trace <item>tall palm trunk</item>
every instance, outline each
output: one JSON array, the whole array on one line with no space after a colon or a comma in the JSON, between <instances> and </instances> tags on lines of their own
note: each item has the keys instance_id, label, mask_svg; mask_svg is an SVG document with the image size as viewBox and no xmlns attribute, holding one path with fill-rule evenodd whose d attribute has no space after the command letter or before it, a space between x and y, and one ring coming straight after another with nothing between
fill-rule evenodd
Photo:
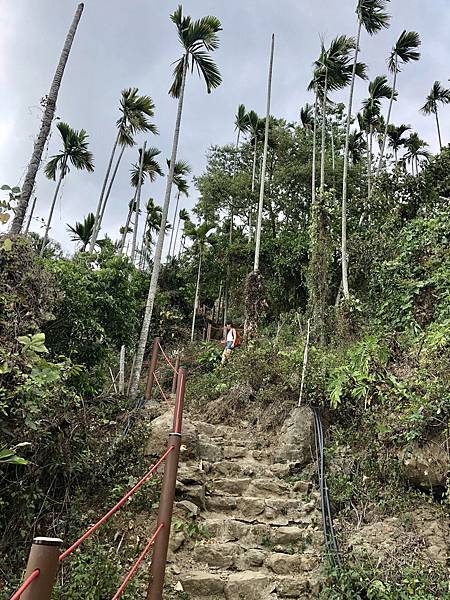
<instances>
[{"instance_id":1,"label":"tall palm trunk","mask_svg":"<svg viewBox=\"0 0 450 600\"><path fill-rule=\"evenodd\" d=\"M133 234L131 252L131 263L134 264L135 260L136 249L138 229L139 221L140 203L142 183L142 177L144 158L146 146L146 141L144 141L139 168L139 177L137 187L136 201L135 212L135 220L133 230Z\"/></svg>"},{"instance_id":2,"label":"tall palm trunk","mask_svg":"<svg viewBox=\"0 0 450 600\"><path fill-rule=\"evenodd\" d=\"M101 227L103 220L107 203L109 199L113 184L118 171L119 166L123 156L125 150L125 146L122 146L122 148L113 171L106 193L104 197L101 209L96 228L94 231L93 236L91 240L91 246L93 243L95 247Z\"/></svg>"},{"instance_id":3,"label":"tall palm trunk","mask_svg":"<svg viewBox=\"0 0 450 600\"><path fill-rule=\"evenodd\" d=\"M114 158L117 148L119 141L120 136L120 132L118 132L114 142L111 154L109 160L101 191L96 210L92 238L90 242L89 251L92 253L94 250L96 238L100 229L100 214L102 210L103 201L109 177L111 171Z\"/></svg>"},{"instance_id":4,"label":"tall palm trunk","mask_svg":"<svg viewBox=\"0 0 450 600\"><path fill-rule=\"evenodd\" d=\"M194 338L196 318L199 294L200 280L201 275L202 257L202 252L200 247L199 254L199 261L197 277L196 289L194 303L193 311L193 315L191 331L191 342L193 342Z\"/></svg>"},{"instance_id":5,"label":"tall palm trunk","mask_svg":"<svg viewBox=\"0 0 450 600\"><path fill-rule=\"evenodd\" d=\"M314 116L313 138L312 173L311 181L312 189L312 205L315 205L316 199L316 164L317 142L317 129L318 107L318 103L317 86L315 86Z\"/></svg>"},{"instance_id":6,"label":"tall palm trunk","mask_svg":"<svg viewBox=\"0 0 450 600\"><path fill-rule=\"evenodd\" d=\"M26 236L28 233L29 229L34 212L35 207L37 199L37 197L35 196L33 201L31 209L29 215L26 227L24 233Z\"/></svg>"},{"instance_id":7,"label":"tall palm trunk","mask_svg":"<svg viewBox=\"0 0 450 600\"><path fill-rule=\"evenodd\" d=\"M148 224L148 213L147 213L144 226L144 232L143 230L141 249L141 254L139 262L139 269L143 269L147 252L147 245L146 236Z\"/></svg>"},{"instance_id":8,"label":"tall palm trunk","mask_svg":"<svg viewBox=\"0 0 450 600\"><path fill-rule=\"evenodd\" d=\"M150 325L157 288L161 263L161 259L165 235L165 231L173 181L180 131L181 120L185 87L188 64L188 55L186 54L184 59L182 79L174 134L169 173L168 172L167 182L160 227L156 245L151 279L142 327L137 349L135 362L130 389L130 398L135 399L137 395L144 356Z\"/></svg>"},{"instance_id":9,"label":"tall palm trunk","mask_svg":"<svg viewBox=\"0 0 450 600\"><path fill-rule=\"evenodd\" d=\"M67 156L65 156L61 168L51 206L41 246L40 253L41 258L44 253L45 247L47 243L49 230L57 198L63 178L65 177L66 171L67 160Z\"/></svg>"},{"instance_id":10,"label":"tall palm trunk","mask_svg":"<svg viewBox=\"0 0 450 600\"><path fill-rule=\"evenodd\" d=\"M177 223L175 237L173 247L173 255L175 258L177 240L178 238L179 229L181 220L179 214L178 215L178 221Z\"/></svg>"},{"instance_id":11,"label":"tall palm trunk","mask_svg":"<svg viewBox=\"0 0 450 600\"><path fill-rule=\"evenodd\" d=\"M260 191L258 213L256 232L255 254L254 261L254 267L253 271L256 273L259 269L260 250L261 240L262 216L263 211L264 195L268 145L269 129L270 111L271 99L272 77L273 68L274 46L275 37L272 33L272 40L270 57L268 81L267 94L267 103L264 144L262 166L262 172L260 186Z\"/></svg>"},{"instance_id":12,"label":"tall palm trunk","mask_svg":"<svg viewBox=\"0 0 450 600\"><path fill-rule=\"evenodd\" d=\"M326 147L326 127L327 97L328 75L328 69L326 69L325 74L325 78L323 94L324 94L322 105L322 129L321 152L321 170L320 189L320 193L322 198L325 190L325 169Z\"/></svg>"},{"instance_id":13,"label":"tall palm trunk","mask_svg":"<svg viewBox=\"0 0 450 600\"><path fill-rule=\"evenodd\" d=\"M228 252L227 263L227 268L225 284L224 319L224 327L226 323L229 300L229 291L231 276L231 262L230 257ZM230 204L230 215L229 238L229 251L231 246L233 237L234 217L234 210L233 199L231 199ZM235 179L237 162L237 156L239 145L240 133L240 129L238 128L233 168L233 180Z\"/></svg>"},{"instance_id":14,"label":"tall palm trunk","mask_svg":"<svg viewBox=\"0 0 450 600\"><path fill-rule=\"evenodd\" d=\"M125 247L125 243L128 232L130 226L132 214L135 206L137 189L136 188L135 192L131 205L129 208L126 222L124 230L122 234L121 240L119 244L119 255L122 255L124 247Z\"/></svg>"},{"instance_id":15,"label":"tall palm trunk","mask_svg":"<svg viewBox=\"0 0 450 600\"><path fill-rule=\"evenodd\" d=\"M345 300L349 298L348 269L347 234L347 205L348 183L349 159L349 148L352 110L353 104L356 75L357 66L362 27L362 20L359 19L357 38L355 52L350 89L350 93L347 118L344 156L343 179L343 186L341 210L341 255L342 277L342 287Z\"/></svg>"},{"instance_id":16,"label":"tall palm trunk","mask_svg":"<svg viewBox=\"0 0 450 600\"><path fill-rule=\"evenodd\" d=\"M78 6L68 33L65 42L46 102L40 130L37 138L35 142L31 159L28 165L22 190L11 226L10 231L11 234L19 234L23 225L27 208L35 183L36 175L39 168L46 141L50 131L56 108L56 104L61 83L65 68L80 19L85 5L81 2Z\"/></svg>"},{"instance_id":17,"label":"tall palm trunk","mask_svg":"<svg viewBox=\"0 0 450 600\"><path fill-rule=\"evenodd\" d=\"M255 133L254 146L253 160L252 177L252 187L251 185L252 199L250 209L249 235L249 241L251 241L253 237L252 225L253 203L252 205L255 188L256 178L257 153L257 138Z\"/></svg>"},{"instance_id":18,"label":"tall palm trunk","mask_svg":"<svg viewBox=\"0 0 450 600\"><path fill-rule=\"evenodd\" d=\"M443 147L442 140L440 126L438 112L437 106L436 109L435 115L437 128L439 144L441 152Z\"/></svg>"},{"instance_id":19,"label":"tall palm trunk","mask_svg":"<svg viewBox=\"0 0 450 600\"><path fill-rule=\"evenodd\" d=\"M385 129L382 142L379 160L377 172L377 178L381 175L383 160L385 152L388 132L394 99L396 94L396 87L398 71L398 56L396 56L395 62L393 83L392 90L387 117L386 120Z\"/></svg>"},{"instance_id":20,"label":"tall palm trunk","mask_svg":"<svg viewBox=\"0 0 450 600\"><path fill-rule=\"evenodd\" d=\"M168 258L169 260L171 256L173 237L174 239L174 233L178 210L180 195L180 191L178 191L177 196L172 227L170 240L168 252Z\"/></svg>"},{"instance_id":21,"label":"tall palm trunk","mask_svg":"<svg viewBox=\"0 0 450 600\"><path fill-rule=\"evenodd\" d=\"M372 194L372 171L373 149L373 126L374 125L370 124L369 133L368 157L368 168L367 166L368 174L368 198L370 201Z\"/></svg>"}]
</instances>

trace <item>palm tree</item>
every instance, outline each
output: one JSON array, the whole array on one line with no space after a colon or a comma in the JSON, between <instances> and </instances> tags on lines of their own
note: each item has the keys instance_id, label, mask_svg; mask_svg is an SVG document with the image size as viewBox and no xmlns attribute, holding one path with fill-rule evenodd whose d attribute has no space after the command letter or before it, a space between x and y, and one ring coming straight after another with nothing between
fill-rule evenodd
<instances>
[{"instance_id":1,"label":"palm tree","mask_svg":"<svg viewBox=\"0 0 450 600\"><path fill-rule=\"evenodd\" d=\"M367 33L372 36L388 26L390 22L390 16L385 10L388 0L358 0L356 12L358 19L358 28L355 48L349 100L347 116L346 133L344 155L343 180L343 187L341 211L341 236L342 278L343 292L345 300L349 298L348 274L347 233L347 205L348 175L350 144L350 134L354 93L357 67L361 36L363 26Z\"/></svg>"},{"instance_id":2,"label":"palm tree","mask_svg":"<svg viewBox=\"0 0 450 600\"><path fill-rule=\"evenodd\" d=\"M233 180L234 180L236 173L238 155L239 147L240 135L249 132L251 128L251 124L250 119L243 104L239 104L235 119L235 130L237 133L233 166ZM231 260L228 252L227 259L227 266L225 282L224 299L224 324L227 319L229 285L231 277ZM229 235L229 247L231 247L233 238L234 218L234 211L233 198L230 196L230 212Z\"/></svg>"},{"instance_id":3,"label":"palm tree","mask_svg":"<svg viewBox=\"0 0 450 600\"><path fill-rule=\"evenodd\" d=\"M119 108L121 115L117 122L117 132L108 164L99 199L97 206L95 217L95 226L90 245L90 251L93 251L103 218L106 206L125 148L134 145L134 135L139 132L150 132L156 135L158 132L156 126L148 120L148 117L153 117L155 105L149 96L139 96L138 88L129 88L122 91ZM113 162L118 146L121 146L121 150L112 174L107 191L106 188L111 171Z\"/></svg>"},{"instance_id":4,"label":"palm tree","mask_svg":"<svg viewBox=\"0 0 450 600\"><path fill-rule=\"evenodd\" d=\"M381 114L381 100L392 97L392 88L388 85L386 76L382 75L376 77L369 85L369 97L363 103L364 114L366 123L369 127L368 171L368 197L370 200L372 193L372 176L372 159L373 155L372 151L373 145L373 136L374 128L376 128Z\"/></svg>"},{"instance_id":5,"label":"palm tree","mask_svg":"<svg viewBox=\"0 0 450 600\"><path fill-rule=\"evenodd\" d=\"M76 222L74 226L68 224L68 231L72 232L71 240L77 242L81 242L81 252L85 251L90 239L92 234L95 221L95 217L93 213L90 213L85 217L83 222Z\"/></svg>"},{"instance_id":6,"label":"palm tree","mask_svg":"<svg viewBox=\"0 0 450 600\"><path fill-rule=\"evenodd\" d=\"M351 64L351 52L356 48L356 41L351 37L341 35L334 39L327 50L322 42L321 54L319 58L315 63L314 79L309 86L309 90L315 90L316 94L320 99L322 108L322 136L321 159L321 177L320 186L321 194L323 194L325 185L325 159L326 137L326 122L328 98L329 92L343 89L351 83L354 74L362 79L366 79L366 65L357 61L356 66Z\"/></svg>"},{"instance_id":7,"label":"palm tree","mask_svg":"<svg viewBox=\"0 0 450 600\"><path fill-rule=\"evenodd\" d=\"M303 128L306 129L311 130L313 126L314 122L314 107L308 103L306 103L305 106L300 109L300 118Z\"/></svg>"},{"instance_id":8,"label":"palm tree","mask_svg":"<svg viewBox=\"0 0 450 600\"><path fill-rule=\"evenodd\" d=\"M186 234L194 243L194 250L196 250L198 255L198 265L196 289L195 293L194 302L192 323L191 332L191 343L194 339L195 325L198 304L201 275L202 262L208 238L213 227L207 223L203 223L196 228L191 222L186 229Z\"/></svg>"},{"instance_id":9,"label":"palm tree","mask_svg":"<svg viewBox=\"0 0 450 600\"><path fill-rule=\"evenodd\" d=\"M434 114L435 116L440 150L442 150L442 140L439 120L438 111L438 102L444 105L450 103L450 89L444 88L440 82L436 81L433 85L429 95L427 97L425 105L420 109L423 114L427 115Z\"/></svg>"},{"instance_id":10,"label":"palm tree","mask_svg":"<svg viewBox=\"0 0 450 600\"><path fill-rule=\"evenodd\" d=\"M179 213L177 229L175 237L174 247L174 251L175 253L177 239L180 225L181 221L183 221L183 230L178 256L179 257L183 248L184 244L185 234L184 235L184 230L186 223L190 221L190 217L188 211L184 209L180 209Z\"/></svg>"},{"instance_id":11,"label":"palm tree","mask_svg":"<svg viewBox=\"0 0 450 600\"><path fill-rule=\"evenodd\" d=\"M362 161L363 154L366 149L366 144L364 138L364 132L355 129L351 131L349 136L348 151L349 158L353 166Z\"/></svg>"},{"instance_id":12,"label":"palm tree","mask_svg":"<svg viewBox=\"0 0 450 600\"><path fill-rule=\"evenodd\" d=\"M423 140L421 140L417 133L411 133L408 139L406 140L405 145L407 152L404 157L411 165L413 175L419 175L419 159L422 157L426 159L430 158L430 153L425 149L429 145Z\"/></svg>"},{"instance_id":13,"label":"palm tree","mask_svg":"<svg viewBox=\"0 0 450 600\"><path fill-rule=\"evenodd\" d=\"M87 132L83 129L77 131L73 129L65 122L59 122L56 127L60 132L63 144L62 151L51 158L45 168L45 174L51 180L55 181L59 169L59 175L49 214L41 247L40 255L42 256L48 239L48 234L56 202L62 181L69 171L69 161L77 170L86 170L89 172L94 172L93 155L88 149Z\"/></svg>"},{"instance_id":14,"label":"palm tree","mask_svg":"<svg viewBox=\"0 0 450 600\"><path fill-rule=\"evenodd\" d=\"M159 149L152 147L147 150L145 141L143 148L139 150L139 162L132 165L131 172L131 185L136 188L135 199L135 219L133 227L133 233L131 253L131 261L134 265L139 220L141 188L144 181L147 176L151 182L155 181L157 175L164 175L156 158L160 153Z\"/></svg>"},{"instance_id":15,"label":"palm tree","mask_svg":"<svg viewBox=\"0 0 450 600\"><path fill-rule=\"evenodd\" d=\"M404 134L411 129L411 125L400 124L402 125L396 126L391 123L388 127L387 135L388 137L388 143L394 152L395 166L397 166L398 162L398 152L401 147L404 146L406 141L403 137Z\"/></svg>"},{"instance_id":16,"label":"palm tree","mask_svg":"<svg viewBox=\"0 0 450 600\"><path fill-rule=\"evenodd\" d=\"M161 227L159 232L155 251L154 262L140 338L137 347L135 363L130 390L130 395L133 400L138 392L139 382L158 283L167 218L176 163L186 79L189 67L193 72L194 66L203 77L208 93L219 86L222 80L218 68L209 54L219 47L218 32L222 30L220 21L215 16L206 16L194 22L189 16L184 16L181 5L171 16L171 20L175 24L183 51L181 58L177 61L174 71L174 79L168 94L178 99L178 106L169 171L164 200Z\"/></svg>"},{"instance_id":17,"label":"palm tree","mask_svg":"<svg viewBox=\"0 0 450 600\"><path fill-rule=\"evenodd\" d=\"M171 235L169 244L168 255L167 253L168 260L171 256L173 239L174 235L176 218L177 218L180 195L183 194L187 197L189 194L189 186L185 177L191 173L191 166L186 161L180 160L175 164L174 177L174 183L177 189L177 193L176 204L174 212L173 221L171 227ZM170 169L170 162L168 159L167 163Z\"/></svg>"},{"instance_id":18,"label":"palm tree","mask_svg":"<svg viewBox=\"0 0 450 600\"><path fill-rule=\"evenodd\" d=\"M381 173L386 145L388 128L390 121L393 103L397 93L396 87L398 74L401 70L401 66L412 61L418 61L420 57L419 49L421 42L418 32L408 32L404 30L392 50L388 61L389 69L393 74L393 78L392 93L389 105L384 134L380 152L377 174L378 177Z\"/></svg>"},{"instance_id":19,"label":"palm tree","mask_svg":"<svg viewBox=\"0 0 450 600\"><path fill-rule=\"evenodd\" d=\"M73 42L84 7L84 3L80 3L77 8L63 47L55 74L50 89L49 93L45 101L45 106L39 133L34 145L31 159L28 165L21 193L10 230L10 234L19 234L22 228L28 206L35 184L36 175L40 165L45 145L50 131L56 108L56 104L63 75Z\"/></svg>"},{"instance_id":20,"label":"palm tree","mask_svg":"<svg viewBox=\"0 0 450 600\"><path fill-rule=\"evenodd\" d=\"M154 200L149 198L146 205L146 217L143 236L141 258L144 265L147 258L149 246L153 244L153 238L152 240L153 233L157 232L158 234L161 222L162 210L160 206L155 205Z\"/></svg>"}]
</instances>

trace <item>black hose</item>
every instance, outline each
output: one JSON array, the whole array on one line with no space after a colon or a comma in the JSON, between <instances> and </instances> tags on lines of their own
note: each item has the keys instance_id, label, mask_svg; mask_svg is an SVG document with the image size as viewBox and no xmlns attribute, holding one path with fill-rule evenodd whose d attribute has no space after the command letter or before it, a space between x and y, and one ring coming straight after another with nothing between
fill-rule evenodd
<instances>
[{"instance_id":1,"label":"black hose","mask_svg":"<svg viewBox=\"0 0 450 600\"><path fill-rule=\"evenodd\" d=\"M332 566L335 568L340 568L342 564L338 545L335 530L325 471L324 443L323 428L318 408L313 408L314 423L315 429L315 442L320 495L321 500L322 522L325 546Z\"/></svg>"}]
</instances>

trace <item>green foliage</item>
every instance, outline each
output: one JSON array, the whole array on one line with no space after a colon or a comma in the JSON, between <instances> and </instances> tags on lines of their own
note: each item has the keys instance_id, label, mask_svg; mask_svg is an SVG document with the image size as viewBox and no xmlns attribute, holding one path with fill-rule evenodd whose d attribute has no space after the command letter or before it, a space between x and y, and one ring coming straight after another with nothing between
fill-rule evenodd
<instances>
[{"instance_id":1,"label":"green foliage","mask_svg":"<svg viewBox=\"0 0 450 600\"><path fill-rule=\"evenodd\" d=\"M373 336L367 336L348 350L343 358L344 364L331 370L328 382L328 392L332 408L337 408L344 398L349 398L358 402L363 401L366 408L377 395L378 386L383 382L386 366L389 356L389 352L385 345Z\"/></svg>"},{"instance_id":2,"label":"green foliage","mask_svg":"<svg viewBox=\"0 0 450 600\"><path fill-rule=\"evenodd\" d=\"M431 568L425 565L415 564L404 569L398 573L395 582L388 582L378 570L369 564L350 566L339 572L332 573L331 581L322 592L320 597L324 600L431 600L437 598L448 600L450 596L446 575L444 569Z\"/></svg>"}]
</instances>

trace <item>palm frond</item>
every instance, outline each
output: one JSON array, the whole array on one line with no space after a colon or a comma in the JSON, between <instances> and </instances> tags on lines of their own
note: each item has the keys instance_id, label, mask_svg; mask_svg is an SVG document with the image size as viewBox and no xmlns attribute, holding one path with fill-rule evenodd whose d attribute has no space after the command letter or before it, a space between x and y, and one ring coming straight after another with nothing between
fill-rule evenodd
<instances>
[{"instance_id":1,"label":"palm frond","mask_svg":"<svg viewBox=\"0 0 450 600\"><path fill-rule=\"evenodd\" d=\"M399 63L405 64L412 61L418 61L420 58L420 53L418 50L421 44L421 40L419 35L417 32L404 30L400 36L392 50L391 54L388 60L388 65L391 72L400 71L400 67Z\"/></svg>"},{"instance_id":2,"label":"palm frond","mask_svg":"<svg viewBox=\"0 0 450 600\"><path fill-rule=\"evenodd\" d=\"M359 18L367 32L371 35L378 33L381 29L389 27L391 17L386 11L386 5L391 0L359 0L357 9L357 13Z\"/></svg>"},{"instance_id":3,"label":"palm frond","mask_svg":"<svg viewBox=\"0 0 450 600\"><path fill-rule=\"evenodd\" d=\"M203 75L205 82L208 94L214 89L220 86L222 79L220 72L216 64L206 51L197 50L197 51L191 53L192 65L192 70L196 66L198 73Z\"/></svg>"},{"instance_id":4,"label":"palm frond","mask_svg":"<svg viewBox=\"0 0 450 600\"><path fill-rule=\"evenodd\" d=\"M219 46L219 39L218 34L222 29L219 19L213 16L206 16L194 22L190 17L184 17L181 4L172 15L171 19L177 28L179 40L184 50L184 54L175 64L173 82L169 91L170 95L176 98L180 96L184 68L188 66L190 56L191 60L191 70L196 66L199 73L204 77L208 93L213 89L219 86L222 80L218 67L211 58L208 53L216 50Z\"/></svg>"},{"instance_id":5,"label":"palm frond","mask_svg":"<svg viewBox=\"0 0 450 600\"><path fill-rule=\"evenodd\" d=\"M159 164L155 159L160 154L160 150L154 147L150 147L145 150L143 161L141 184L147 175L152 183L158 175L162 176L163 172ZM137 163L132 165L130 172L131 174L130 182L133 187L137 187L139 180L139 173L142 154L142 150L140 147L139 152L139 159Z\"/></svg>"}]
</instances>

